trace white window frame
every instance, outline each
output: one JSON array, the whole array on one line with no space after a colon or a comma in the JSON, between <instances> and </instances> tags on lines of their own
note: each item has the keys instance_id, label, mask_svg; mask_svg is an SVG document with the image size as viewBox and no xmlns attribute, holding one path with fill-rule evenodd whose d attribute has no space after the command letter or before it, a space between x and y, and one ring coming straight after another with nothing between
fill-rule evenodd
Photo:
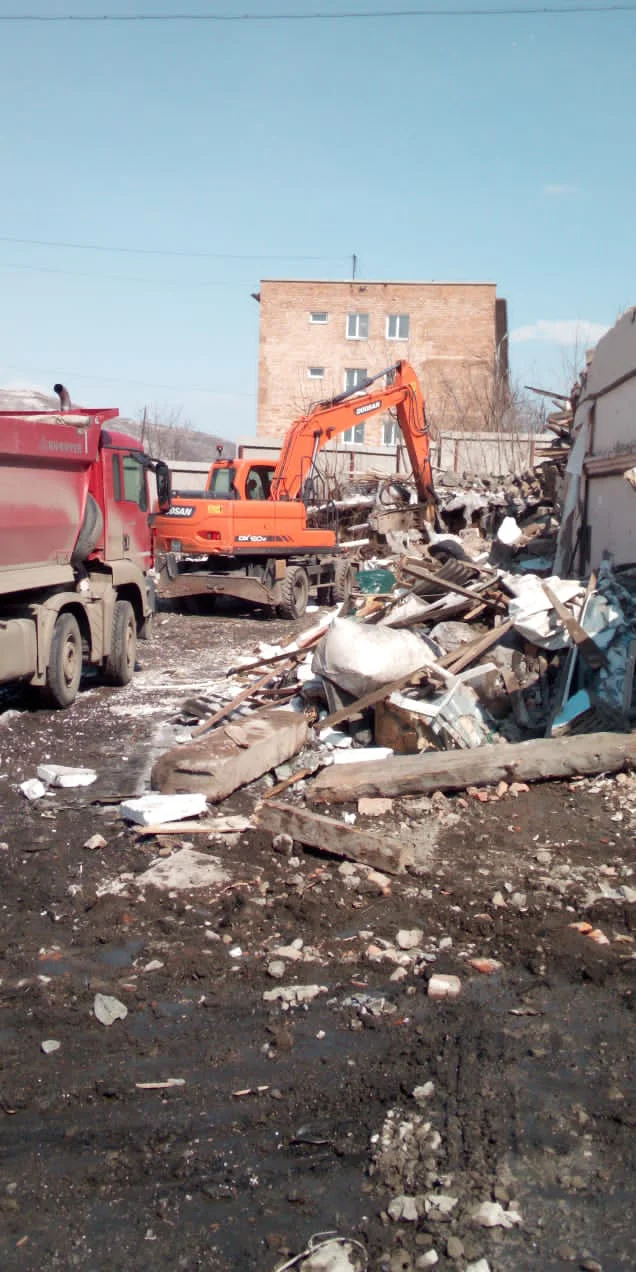
<instances>
[{"instance_id":1,"label":"white window frame","mask_svg":"<svg viewBox=\"0 0 636 1272\"><path fill-rule=\"evenodd\" d=\"M390 447L394 447L398 444L400 433L399 426L397 420L390 416L386 416L383 421L383 445ZM387 441L387 433L390 428L390 436Z\"/></svg>"},{"instance_id":2,"label":"white window frame","mask_svg":"<svg viewBox=\"0 0 636 1272\"><path fill-rule=\"evenodd\" d=\"M357 423L344 432L342 436L343 442L353 444L364 445L364 440L365 428L364 423ZM357 438L354 434L358 433Z\"/></svg>"},{"instance_id":3,"label":"white window frame","mask_svg":"<svg viewBox=\"0 0 636 1272\"><path fill-rule=\"evenodd\" d=\"M357 391L359 387L359 383L348 383L348 379L351 372L355 381L365 381L368 377L368 370L365 368L354 368L345 368L344 377L344 392L353 392Z\"/></svg>"},{"instance_id":4,"label":"white window frame","mask_svg":"<svg viewBox=\"0 0 636 1272\"><path fill-rule=\"evenodd\" d=\"M369 337L369 312L357 312L347 313L345 331L346 339L351 340L367 340ZM361 319L366 319L366 334L360 334ZM353 335L350 328L354 329Z\"/></svg>"},{"instance_id":5,"label":"white window frame","mask_svg":"<svg viewBox=\"0 0 636 1272\"><path fill-rule=\"evenodd\" d=\"M387 340L398 341L406 341L409 339L410 327L410 318L409 314L389 314L386 318L386 336ZM406 323L406 334L400 334L400 329L403 319ZM392 323L395 323L396 330L396 334L392 335L390 329Z\"/></svg>"},{"instance_id":6,"label":"white window frame","mask_svg":"<svg viewBox=\"0 0 636 1272\"><path fill-rule=\"evenodd\" d=\"M307 368L307 378L314 380L323 380L325 373L325 366L311 366Z\"/></svg>"},{"instance_id":7,"label":"white window frame","mask_svg":"<svg viewBox=\"0 0 636 1272\"><path fill-rule=\"evenodd\" d=\"M328 311L310 311L309 318L310 325L327 325L329 317Z\"/></svg>"}]
</instances>

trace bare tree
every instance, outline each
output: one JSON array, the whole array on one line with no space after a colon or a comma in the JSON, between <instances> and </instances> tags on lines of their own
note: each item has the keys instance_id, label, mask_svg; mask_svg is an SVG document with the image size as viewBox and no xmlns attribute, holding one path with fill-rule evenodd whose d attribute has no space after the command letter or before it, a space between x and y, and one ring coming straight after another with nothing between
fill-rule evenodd
<instances>
[{"instance_id":1,"label":"bare tree","mask_svg":"<svg viewBox=\"0 0 636 1272\"><path fill-rule=\"evenodd\" d=\"M188 453L188 435L192 429L190 421L182 417L182 408L162 408L145 406L140 416L140 439L149 451L160 455L164 460L172 461L186 458Z\"/></svg>"},{"instance_id":2,"label":"bare tree","mask_svg":"<svg viewBox=\"0 0 636 1272\"><path fill-rule=\"evenodd\" d=\"M496 367L484 363L471 366L462 370L462 375L456 379L445 373L440 377L432 406L429 402L429 410L439 430L478 431L509 434L535 432L544 427L545 415L543 406L524 390L521 384L499 374Z\"/></svg>"}]
</instances>

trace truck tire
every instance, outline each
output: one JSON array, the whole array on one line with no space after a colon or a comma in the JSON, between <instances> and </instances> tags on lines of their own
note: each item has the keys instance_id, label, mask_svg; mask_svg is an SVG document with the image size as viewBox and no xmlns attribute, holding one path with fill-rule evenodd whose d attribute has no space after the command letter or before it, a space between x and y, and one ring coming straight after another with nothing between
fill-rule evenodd
<instances>
[{"instance_id":1,"label":"truck tire","mask_svg":"<svg viewBox=\"0 0 636 1272\"><path fill-rule=\"evenodd\" d=\"M307 574L302 566L296 565L288 568L284 577L280 584L281 600L277 607L278 616L287 619L296 619L304 616L309 596L309 582Z\"/></svg>"},{"instance_id":2,"label":"truck tire","mask_svg":"<svg viewBox=\"0 0 636 1272\"><path fill-rule=\"evenodd\" d=\"M66 612L59 615L55 624L50 649L44 692L45 699L53 708L66 708L75 700L78 691L81 677L83 660L82 641L79 626L73 614Z\"/></svg>"},{"instance_id":3,"label":"truck tire","mask_svg":"<svg viewBox=\"0 0 636 1272\"><path fill-rule=\"evenodd\" d=\"M354 585L355 579L355 571L351 562L345 559L337 559L335 563L334 574L334 582L332 592L333 604L344 603L348 601Z\"/></svg>"},{"instance_id":4,"label":"truck tire","mask_svg":"<svg viewBox=\"0 0 636 1272\"><path fill-rule=\"evenodd\" d=\"M137 631L134 609L128 600L118 600L114 607L110 654L105 658L104 671L104 681L110 685L123 686L131 681L134 673L137 645Z\"/></svg>"},{"instance_id":5,"label":"truck tire","mask_svg":"<svg viewBox=\"0 0 636 1272\"><path fill-rule=\"evenodd\" d=\"M82 526L71 557L71 564L76 568L82 564L97 545L103 530L103 515L98 503L92 495L88 493Z\"/></svg>"}]
</instances>

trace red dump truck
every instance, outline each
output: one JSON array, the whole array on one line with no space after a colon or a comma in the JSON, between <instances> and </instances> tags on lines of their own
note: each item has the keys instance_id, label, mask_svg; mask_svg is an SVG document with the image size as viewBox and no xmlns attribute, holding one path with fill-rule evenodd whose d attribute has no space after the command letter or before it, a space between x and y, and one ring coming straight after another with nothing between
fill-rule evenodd
<instances>
[{"instance_id":1,"label":"red dump truck","mask_svg":"<svg viewBox=\"0 0 636 1272\"><path fill-rule=\"evenodd\" d=\"M146 635L154 601L150 576L153 554L148 473L155 471L159 505L165 510L170 506L170 473L166 465L145 455L138 439L117 430L118 410L73 409L62 385L56 387L63 408L59 412L0 411L0 685L17 680L39 688L49 705L66 708L75 698L85 663L100 670L108 684L125 685L133 676L138 636Z\"/></svg>"}]
</instances>

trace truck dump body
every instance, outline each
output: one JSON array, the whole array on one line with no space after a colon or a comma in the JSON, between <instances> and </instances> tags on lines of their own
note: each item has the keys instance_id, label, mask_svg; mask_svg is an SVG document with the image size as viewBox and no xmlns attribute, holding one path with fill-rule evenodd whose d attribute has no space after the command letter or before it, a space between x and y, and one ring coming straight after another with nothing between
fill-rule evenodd
<instances>
[{"instance_id":1,"label":"truck dump body","mask_svg":"<svg viewBox=\"0 0 636 1272\"><path fill-rule=\"evenodd\" d=\"M99 451L102 419L88 414L68 415L64 419L58 414L0 413L0 592L12 587L11 576L18 567L22 573L43 573L43 582L58 569L69 565L84 515L91 471Z\"/></svg>"}]
</instances>

